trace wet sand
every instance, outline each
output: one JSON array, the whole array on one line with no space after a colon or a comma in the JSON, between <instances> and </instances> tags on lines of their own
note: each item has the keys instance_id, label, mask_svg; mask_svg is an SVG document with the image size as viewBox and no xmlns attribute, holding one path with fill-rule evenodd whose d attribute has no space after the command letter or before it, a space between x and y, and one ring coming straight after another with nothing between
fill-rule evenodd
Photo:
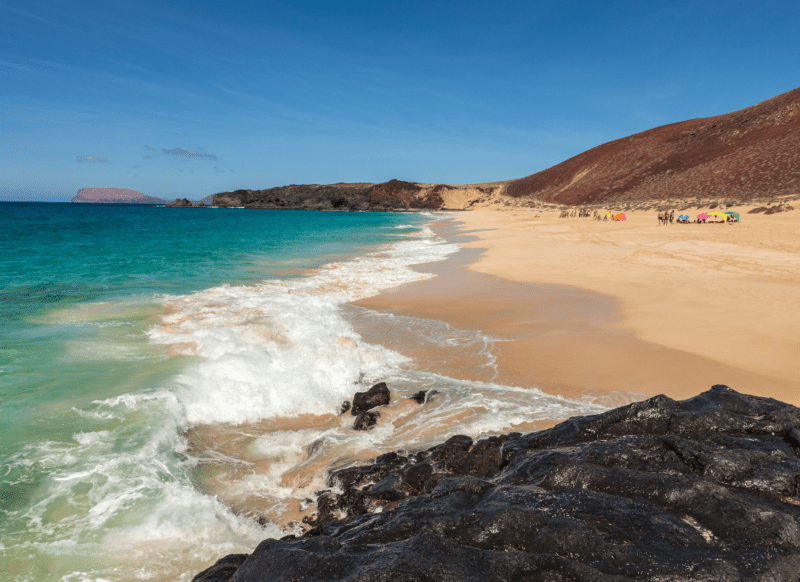
<instances>
[{"instance_id":1,"label":"wet sand","mask_svg":"<svg viewBox=\"0 0 800 582\"><path fill-rule=\"evenodd\" d=\"M500 341L494 343L497 367L495 382L522 387L535 387L549 393L572 398L599 395L650 395L662 393L679 399L694 395L720 382L740 391L800 404L800 211L768 216L742 214L742 224L658 225L655 212L629 213L627 222L603 223L587 218L559 219L557 213L478 211L460 213L438 227L442 235L455 237L467 251L444 263L426 266L440 277L395 288L355 304L366 308L446 322L459 329L478 329ZM470 377L469 364L464 364L463 377ZM380 342L382 338L366 336L367 341ZM404 353L415 357L412 345Z\"/></svg>"}]
</instances>

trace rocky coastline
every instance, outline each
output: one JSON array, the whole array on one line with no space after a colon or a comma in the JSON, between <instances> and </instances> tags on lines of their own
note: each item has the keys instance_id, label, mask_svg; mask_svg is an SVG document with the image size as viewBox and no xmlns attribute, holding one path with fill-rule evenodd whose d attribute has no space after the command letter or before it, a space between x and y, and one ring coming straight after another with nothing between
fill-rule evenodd
<instances>
[{"instance_id":1,"label":"rocky coastline","mask_svg":"<svg viewBox=\"0 0 800 582\"><path fill-rule=\"evenodd\" d=\"M442 208L443 201L436 187L428 187L395 179L382 184L360 183L344 183L325 185L290 185L261 190L240 190L215 194L211 205L219 207L237 207L271 209L292 209L358 211L392 211L429 210Z\"/></svg>"},{"instance_id":2,"label":"rocky coastline","mask_svg":"<svg viewBox=\"0 0 800 582\"><path fill-rule=\"evenodd\" d=\"M705 393L679 402L662 395L592 416L572 418L547 430L526 434L514 433L477 440L459 434L428 450L387 453L370 464L331 470L327 489L317 492L317 511L304 535L265 540L251 553L226 556L193 578L195 582L256 582L297 580L420 581L425 580L626 581L631 580L796 581L800 567L800 409L773 399L746 395L717 384ZM358 397L356 409L342 407L356 416L389 401L389 392L380 385ZM413 398L423 406L433 394L419 394Z\"/></svg>"}]
</instances>

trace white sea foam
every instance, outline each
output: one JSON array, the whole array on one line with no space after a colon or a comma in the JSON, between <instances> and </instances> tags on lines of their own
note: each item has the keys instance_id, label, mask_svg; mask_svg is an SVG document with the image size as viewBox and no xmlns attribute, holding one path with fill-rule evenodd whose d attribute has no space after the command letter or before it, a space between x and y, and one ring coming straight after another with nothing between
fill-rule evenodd
<instances>
[{"instance_id":1,"label":"white sea foam","mask_svg":"<svg viewBox=\"0 0 800 582\"><path fill-rule=\"evenodd\" d=\"M411 265L443 259L458 249L457 245L445 243L423 229L422 236L383 247L374 253L346 262L326 265L306 278L269 281L256 285L234 287L223 285L190 295L164 298L172 312L148 332L151 341L165 345L174 353L201 357L202 361L186 370L178 379L182 387L178 393L190 424L215 422L238 423L273 417L331 413L362 379L375 377L393 371L407 359L385 348L365 343L342 316L339 307L344 303L373 295L386 288L432 277L411 269Z\"/></svg>"},{"instance_id":2,"label":"white sea foam","mask_svg":"<svg viewBox=\"0 0 800 582\"><path fill-rule=\"evenodd\" d=\"M169 389L146 394L127 395L96 401L89 406L86 430L73 434L71 442L44 441L29 445L7 459L7 471L20 475L18 480L3 480L10 486L39 481L26 507L5 512L4 517L18 534L4 538L6 556L46 555L62 574L57 580L187 579L207 565L208 556L251 550L259 540L279 534L277 526L261 527L253 521L237 515L219 501L196 490L186 475L195 462L183 454L186 445L180 433L181 407ZM112 428L91 431L92 426L109 426L107 411L114 411ZM20 575L9 580L25 580Z\"/></svg>"}]
</instances>

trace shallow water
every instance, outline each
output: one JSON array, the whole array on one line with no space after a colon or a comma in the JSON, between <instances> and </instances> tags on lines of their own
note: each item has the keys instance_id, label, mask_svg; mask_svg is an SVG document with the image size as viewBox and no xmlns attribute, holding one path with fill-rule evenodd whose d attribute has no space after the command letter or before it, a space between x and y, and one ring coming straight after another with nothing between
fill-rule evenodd
<instances>
[{"instance_id":1,"label":"shallow water","mask_svg":"<svg viewBox=\"0 0 800 582\"><path fill-rule=\"evenodd\" d=\"M391 450L427 447L455 433L478 435L530 429L570 416L602 409L592 401L574 402L528 389L495 385L494 338L435 322L374 312L348 304L388 288L432 276L410 267L451 257L459 247L438 237L427 227L434 217L417 215L158 208L110 205L1 204L0 229L11 234L0 258L2 338L0 361L0 570L7 580L186 580L224 554L251 551L261 539L299 529L299 520L314 509L308 501L324 483L326 470ZM378 381L387 381L394 401L382 410L379 425L368 433L351 431L353 416L336 414L342 401ZM406 398L422 388L439 392L422 407Z\"/></svg>"}]
</instances>

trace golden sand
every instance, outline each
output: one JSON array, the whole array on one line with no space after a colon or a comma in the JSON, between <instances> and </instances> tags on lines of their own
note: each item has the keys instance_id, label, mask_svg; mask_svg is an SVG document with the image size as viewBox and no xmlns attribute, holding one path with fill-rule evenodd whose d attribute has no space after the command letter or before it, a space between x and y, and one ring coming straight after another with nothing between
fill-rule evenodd
<instances>
[{"instance_id":1,"label":"golden sand","mask_svg":"<svg viewBox=\"0 0 800 582\"><path fill-rule=\"evenodd\" d=\"M800 406L800 210L765 216L745 214L749 208L740 206L741 224L658 224L656 212L630 211L625 222L600 222L587 218L559 218L559 212L476 210L455 215L459 230L476 238L462 247L484 249L477 261L435 279L406 285L358 303L367 307L444 320L457 327L479 329L505 340L497 344L499 374L496 381L521 386L533 386L568 397L615 391L688 397L721 382L741 392L769 396Z\"/></svg>"}]
</instances>

